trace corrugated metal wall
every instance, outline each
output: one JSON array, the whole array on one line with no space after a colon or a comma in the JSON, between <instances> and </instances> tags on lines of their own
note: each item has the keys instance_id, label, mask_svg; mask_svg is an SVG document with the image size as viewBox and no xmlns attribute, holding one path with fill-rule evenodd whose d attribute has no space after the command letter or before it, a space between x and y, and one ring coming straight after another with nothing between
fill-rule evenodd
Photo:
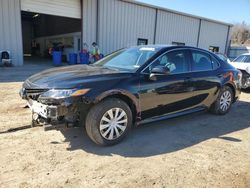
<instances>
[{"instance_id":1,"label":"corrugated metal wall","mask_svg":"<svg viewBox=\"0 0 250 188\"><path fill-rule=\"evenodd\" d=\"M0 51L5 50L10 50L14 65L22 65L23 63L23 50L22 43L21 22L20 1L18 0L0 0Z\"/></svg>"},{"instance_id":2,"label":"corrugated metal wall","mask_svg":"<svg viewBox=\"0 0 250 188\"><path fill-rule=\"evenodd\" d=\"M228 26L211 22L203 20L201 22L201 29L200 34L199 45L197 45L201 48L208 49L210 45L211 46L218 46L221 53L225 53L225 49L227 41Z\"/></svg>"},{"instance_id":3,"label":"corrugated metal wall","mask_svg":"<svg viewBox=\"0 0 250 188\"><path fill-rule=\"evenodd\" d=\"M98 31L97 41L103 53L106 54L118 49L129 46L136 45L138 38L143 38L148 39L149 44L155 43L158 44L172 44L172 42L180 42L190 46L196 46L207 49L211 46L217 46L220 48L220 52L224 53L225 51L227 41L228 26L223 24L215 23L190 16L182 15L164 10L159 9L142 5L139 5L131 2L116 0L99 0L98 22L98 26L97 30L92 30L92 32ZM88 15L92 21L85 21L96 24L94 15L93 14L94 10L84 10L86 11L90 11ZM83 30L86 34L91 38L95 38L91 36L91 31L84 31L89 28L85 26ZM88 26L90 28L94 28L94 26ZM85 3L90 0L85 0ZM157 19L157 25L155 22Z\"/></svg>"},{"instance_id":4,"label":"corrugated metal wall","mask_svg":"<svg viewBox=\"0 0 250 188\"><path fill-rule=\"evenodd\" d=\"M83 43L87 43L89 46L93 43L91 42L96 42L96 35L97 27L96 29L97 23L97 0L83 0L83 26L82 30L83 38Z\"/></svg>"},{"instance_id":5,"label":"corrugated metal wall","mask_svg":"<svg viewBox=\"0 0 250 188\"><path fill-rule=\"evenodd\" d=\"M158 13L157 23L156 36L156 44L172 44L172 42L179 42L187 44L185 45L196 46L197 44L197 40L199 29L199 19L197 19L168 12L159 10Z\"/></svg>"},{"instance_id":6,"label":"corrugated metal wall","mask_svg":"<svg viewBox=\"0 0 250 188\"><path fill-rule=\"evenodd\" d=\"M129 46L136 45L138 38L143 38L148 39L148 43L150 44L154 43L154 38L156 43L162 43L183 42L187 45L196 46L198 37L199 23L200 19L182 15L163 10L158 10L157 25L155 22L157 9L152 7L148 7L144 5L139 5L132 2L126 2L118 0L99 0L99 5L97 0L83 0L83 5L82 9L83 13L83 42L90 44L95 41L98 42L103 53L106 54L118 49ZM22 36L21 23L20 0L0 0L0 50L10 50L13 57L13 63L16 65L23 65L23 59ZM198 46L207 50L211 46L218 46L220 49L224 54L227 41L228 26L210 21L202 20L201 23L199 44ZM155 25L157 26L155 31Z\"/></svg>"},{"instance_id":7,"label":"corrugated metal wall","mask_svg":"<svg viewBox=\"0 0 250 188\"><path fill-rule=\"evenodd\" d=\"M137 45L138 38L143 38L148 39L148 43L152 45L154 38L154 30L156 11L155 9L137 5L121 1L115 0L100 0L99 9L99 15L98 42L100 47L104 54L106 54L118 49L134 45Z\"/></svg>"}]
</instances>

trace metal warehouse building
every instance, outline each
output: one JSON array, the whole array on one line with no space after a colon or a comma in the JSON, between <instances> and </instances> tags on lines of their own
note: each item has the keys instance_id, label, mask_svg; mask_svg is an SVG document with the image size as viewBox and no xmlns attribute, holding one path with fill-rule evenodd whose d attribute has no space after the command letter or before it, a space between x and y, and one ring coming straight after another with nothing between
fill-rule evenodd
<instances>
[{"instance_id":1,"label":"metal warehouse building","mask_svg":"<svg viewBox=\"0 0 250 188\"><path fill-rule=\"evenodd\" d=\"M128 0L0 0L0 51L6 50L10 51L14 65L22 65L25 60L26 56L34 56L46 58L49 46L55 43L63 43L64 47L64 54L67 59L67 54L71 52L79 52L84 42L89 45L93 42L97 42L102 52L106 54L121 48L141 44L170 44L195 46L206 49L211 49L216 50L222 53L226 53L229 45L230 32L231 24L208 19L163 8Z\"/></svg>"}]
</instances>

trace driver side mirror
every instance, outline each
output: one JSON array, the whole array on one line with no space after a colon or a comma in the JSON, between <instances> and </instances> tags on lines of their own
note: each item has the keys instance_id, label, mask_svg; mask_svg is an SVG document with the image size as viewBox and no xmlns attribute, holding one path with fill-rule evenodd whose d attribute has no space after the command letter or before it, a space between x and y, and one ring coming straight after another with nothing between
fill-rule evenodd
<instances>
[{"instance_id":1,"label":"driver side mirror","mask_svg":"<svg viewBox=\"0 0 250 188\"><path fill-rule=\"evenodd\" d=\"M150 74L149 79L154 81L157 80L156 76L159 75L169 75L170 73L169 67L168 69L167 67L160 65L159 65L155 67L151 70Z\"/></svg>"}]
</instances>

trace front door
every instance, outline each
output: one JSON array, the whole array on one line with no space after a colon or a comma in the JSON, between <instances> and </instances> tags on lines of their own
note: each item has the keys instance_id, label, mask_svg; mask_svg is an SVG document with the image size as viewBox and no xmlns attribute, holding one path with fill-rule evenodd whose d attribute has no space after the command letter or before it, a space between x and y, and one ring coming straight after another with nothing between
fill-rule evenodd
<instances>
[{"instance_id":1,"label":"front door","mask_svg":"<svg viewBox=\"0 0 250 188\"><path fill-rule=\"evenodd\" d=\"M149 118L155 116L159 116L191 107L193 104L192 98L193 94L192 90L194 89L192 87L189 58L191 53L187 50L173 50L164 54L157 59L144 70L141 75L139 96L140 98L141 115L143 119ZM149 79L150 72L153 68L160 65L167 67L171 72L167 75L155 75L155 80Z\"/></svg>"}]
</instances>

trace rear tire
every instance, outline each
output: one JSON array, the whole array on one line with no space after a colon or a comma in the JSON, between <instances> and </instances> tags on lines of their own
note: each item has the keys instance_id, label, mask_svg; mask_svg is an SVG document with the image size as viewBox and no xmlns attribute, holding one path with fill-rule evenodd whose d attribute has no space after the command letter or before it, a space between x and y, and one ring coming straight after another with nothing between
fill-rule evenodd
<instances>
[{"instance_id":1,"label":"rear tire","mask_svg":"<svg viewBox=\"0 0 250 188\"><path fill-rule=\"evenodd\" d=\"M123 101L119 99L115 98L109 98L102 101L91 108L87 115L86 120L86 130L87 134L90 138L93 141L97 144L103 146L113 145L118 143L126 137L130 130L132 125L132 119L133 119L131 110L129 106Z\"/></svg>"},{"instance_id":2,"label":"rear tire","mask_svg":"<svg viewBox=\"0 0 250 188\"><path fill-rule=\"evenodd\" d=\"M215 102L210 108L210 112L214 114L220 115L224 115L229 112L230 109L234 99L233 93L232 89L228 86L224 86L221 90L218 96L216 101Z\"/></svg>"}]
</instances>

